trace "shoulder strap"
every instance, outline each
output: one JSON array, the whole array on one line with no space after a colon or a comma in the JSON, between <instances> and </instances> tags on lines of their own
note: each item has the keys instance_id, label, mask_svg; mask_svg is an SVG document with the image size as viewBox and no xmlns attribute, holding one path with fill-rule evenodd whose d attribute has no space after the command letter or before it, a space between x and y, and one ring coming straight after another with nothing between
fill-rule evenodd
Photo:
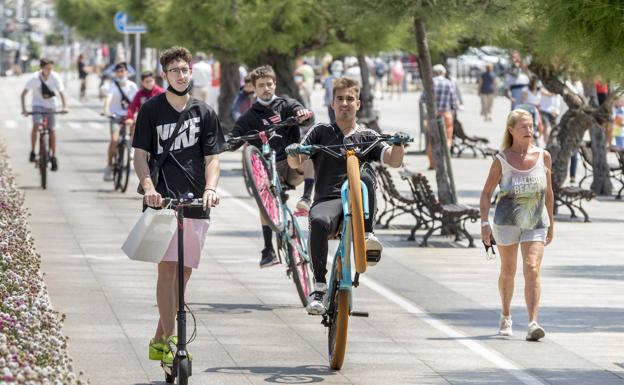
<instances>
[{"instance_id":1,"label":"shoulder strap","mask_svg":"<svg viewBox=\"0 0 624 385\"><path fill-rule=\"evenodd\" d=\"M122 98L126 103L130 104L131 102L122 89L118 81L116 80L115 79L114 83L117 87L119 91L121 94Z\"/></svg>"},{"instance_id":2,"label":"shoulder strap","mask_svg":"<svg viewBox=\"0 0 624 385\"><path fill-rule=\"evenodd\" d=\"M182 112L177 122L172 134L164 145L163 148L163 152L159 158L157 162L158 168L160 169L164 163L177 136L184 121L186 116L192 105L193 98L190 98L186 107Z\"/></svg>"}]
</instances>

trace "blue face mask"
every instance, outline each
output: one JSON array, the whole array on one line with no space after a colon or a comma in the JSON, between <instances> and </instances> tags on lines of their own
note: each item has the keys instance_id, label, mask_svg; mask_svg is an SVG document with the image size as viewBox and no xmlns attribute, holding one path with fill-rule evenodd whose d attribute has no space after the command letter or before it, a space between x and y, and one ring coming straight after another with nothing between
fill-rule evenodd
<instances>
[{"instance_id":1,"label":"blue face mask","mask_svg":"<svg viewBox=\"0 0 624 385\"><path fill-rule=\"evenodd\" d=\"M121 82L125 82L129 79L127 78L129 77L125 76L117 79L119 80L117 81Z\"/></svg>"}]
</instances>

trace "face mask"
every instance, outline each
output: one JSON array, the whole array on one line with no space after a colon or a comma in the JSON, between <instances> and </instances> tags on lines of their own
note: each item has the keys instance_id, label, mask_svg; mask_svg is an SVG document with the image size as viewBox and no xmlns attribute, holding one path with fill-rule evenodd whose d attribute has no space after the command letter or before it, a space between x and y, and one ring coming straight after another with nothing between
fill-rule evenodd
<instances>
[{"instance_id":1,"label":"face mask","mask_svg":"<svg viewBox=\"0 0 624 385\"><path fill-rule=\"evenodd\" d=\"M129 79L127 78L129 77L125 76L121 78L118 78L118 81L123 83L127 81Z\"/></svg>"},{"instance_id":2,"label":"face mask","mask_svg":"<svg viewBox=\"0 0 624 385\"><path fill-rule=\"evenodd\" d=\"M301 76L295 76L294 79L296 83L301 82L303 81L303 77Z\"/></svg>"},{"instance_id":3,"label":"face mask","mask_svg":"<svg viewBox=\"0 0 624 385\"><path fill-rule=\"evenodd\" d=\"M184 96L190 92L191 88L192 88L190 82L189 84L185 90L181 92L176 90L170 85L168 86L167 91L168 91L178 96Z\"/></svg>"}]
</instances>

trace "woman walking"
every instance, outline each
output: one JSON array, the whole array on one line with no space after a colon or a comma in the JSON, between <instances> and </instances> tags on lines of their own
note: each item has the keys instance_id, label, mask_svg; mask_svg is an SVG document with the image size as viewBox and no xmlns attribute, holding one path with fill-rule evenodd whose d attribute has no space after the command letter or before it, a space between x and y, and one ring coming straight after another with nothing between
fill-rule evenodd
<instances>
[{"instance_id":1,"label":"woman walking","mask_svg":"<svg viewBox=\"0 0 624 385\"><path fill-rule=\"evenodd\" d=\"M497 155L492 165L480 199L481 227L482 241L489 246L493 238L497 243L501 258L501 268L498 282L502 305L499 331L498 335L507 336L512 335L511 302L514 289L514 280L516 271L518 247L521 251L525 283L525 298L529 319L528 332L525 340L536 341L546 336L544 330L537 322L539 301L541 292L540 279L540 271L544 248L553 240L553 205L554 199L551 181L551 157L548 152L534 145L533 140L534 127L532 115L523 110L513 110L508 116L501 152ZM488 220L491 198L497 184L501 188L492 227Z\"/></svg>"}]
</instances>

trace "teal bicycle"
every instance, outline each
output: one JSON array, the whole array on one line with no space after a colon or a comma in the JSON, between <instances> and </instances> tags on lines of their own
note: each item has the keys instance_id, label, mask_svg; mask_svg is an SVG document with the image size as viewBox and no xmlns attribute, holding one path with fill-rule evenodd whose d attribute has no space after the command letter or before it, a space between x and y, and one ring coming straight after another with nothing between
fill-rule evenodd
<instances>
[{"instance_id":1,"label":"teal bicycle","mask_svg":"<svg viewBox=\"0 0 624 385\"><path fill-rule=\"evenodd\" d=\"M326 311L323 317L322 324L329 329L328 336L328 350L330 367L336 371L342 368L346 351L349 316L368 317L368 313L353 311L352 288L359 286L359 276L366 271L366 249L364 233L364 219L372 215L368 206L368 196L369 192L366 185L360 178L360 166L359 157L363 157L375 147L378 143L383 142L402 144L413 139L397 135L380 135L373 141L362 143L332 145L328 146L317 145L299 146L299 153L309 155L321 151L337 158L345 158L347 165L347 180L341 185L341 195L343 211L342 226L339 236L340 242L332 263L325 302ZM374 190L369 193L374 194Z\"/></svg>"},{"instance_id":2,"label":"teal bicycle","mask_svg":"<svg viewBox=\"0 0 624 385\"><path fill-rule=\"evenodd\" d=\"M252 145L246 146L243 152L243 171L247 185L259 208L260 214L263 220L277 235L277 250L280 263L284 260L287 267L287 276L292 278L302 305L306 307L308 296L313 288L313 278L306 238L296 219L296 214L292 213L285 202L286 196L276 168L275 151L269 146L269 140L276 134L276 130L285 126L297 126L297 121L294 116L270 127L264 131L249 135L231 138L227 141L232 147L242 142L254 141L259 139L262 143L261 150Z\"/></svg>"}]
</instances>

